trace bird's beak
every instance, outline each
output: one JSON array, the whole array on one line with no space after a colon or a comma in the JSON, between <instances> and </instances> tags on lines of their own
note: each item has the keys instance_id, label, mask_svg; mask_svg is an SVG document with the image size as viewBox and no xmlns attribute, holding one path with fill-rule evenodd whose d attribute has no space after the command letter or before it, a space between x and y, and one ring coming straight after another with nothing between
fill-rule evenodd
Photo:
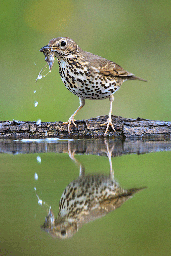
<instances>
[{"instance_id":1,"label":"bird's beak","mask_svg":"<svg viewBox=\"0 0 171 256\"><path fill-rule=\"evenodd\" d=\"M40 52L46 52L51 50L51 46L50 48L48 45L45 46L40 49Z\"/></svg>"}]
</instances>

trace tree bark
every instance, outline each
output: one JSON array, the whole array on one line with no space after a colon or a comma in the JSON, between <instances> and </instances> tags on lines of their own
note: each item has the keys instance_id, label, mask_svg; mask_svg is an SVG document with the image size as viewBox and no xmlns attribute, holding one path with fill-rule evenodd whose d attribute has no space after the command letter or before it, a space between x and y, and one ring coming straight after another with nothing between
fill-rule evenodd
<instances>
[{"instance_id":1,"label":"tree bark","mask_svg":"<svg viewBox=\"0 0 171 256\"><path fill-rule=\"evenodd\" d=\"M100 117L88 119L89 120L79 120L75 121L76 127L73 125L71 125L71 133L69 136L68 132L67 125L60 121L58 122L41 122L40 124L36 124L36 122L26 121L15 121L17 120L9 121L0 121L0 138L7 139L5 138L16 139L23 139L30 138L34 139L59 137L58 138L103 138L106 127L100 125L107 121L108 116L100 116ZM163 121L159 121L149 120L141 118L133 119L129 118L125 118L118 116L112 116L112 120L115 128L115 132L110 128L108 135L111 138L118 138L124 140L128 139L132 139L136 140L138 139L155 140L171 140L171 122Z\"/></svg>"}]
</instances>

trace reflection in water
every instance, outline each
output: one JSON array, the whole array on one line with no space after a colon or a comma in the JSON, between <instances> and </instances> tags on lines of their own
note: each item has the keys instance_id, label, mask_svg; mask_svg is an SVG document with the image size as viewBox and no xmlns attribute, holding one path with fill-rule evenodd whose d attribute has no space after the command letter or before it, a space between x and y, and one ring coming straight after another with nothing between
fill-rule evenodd
<instances>
[{"instance_id":1,"label":"reflection in water","mask_svg":"<svg viewBox=\"0 0 171 256\"><path fill-rule=\"evenodd\" d=\"M42 229L50 233L53 237L64 238L68 238L73 236L84 224L104 216L108 213L114 210L119 207L135 193L144 188L134 188L126 190L121 188L118 183L114 179L114 173L112 169L111 153L113 149L109 151L109 147L106 141L107 153L109 159L110 167L110 171L109 176L101 174L89 175L85 175L85 171L83 167L74 157L74 152L71 152L70 142L69 145L69 155L72 160L80 167L80 173L78 178L70 183L65 189L61 197L59 205L59 213L56 219L50 207L49 213L44 222Z\"/></svg>"}]
</instances>

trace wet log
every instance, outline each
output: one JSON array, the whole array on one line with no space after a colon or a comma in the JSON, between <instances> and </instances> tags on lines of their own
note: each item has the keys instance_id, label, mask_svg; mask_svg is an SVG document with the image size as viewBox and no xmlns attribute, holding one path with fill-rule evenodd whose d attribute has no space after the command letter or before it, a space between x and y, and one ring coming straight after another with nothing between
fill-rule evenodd
<instances>
[{"instance_id":1,"label":"wet log","mask_svg":"<svg viewBox=\"0 0 171 256\"><path fill-rule=\"evenodd\" d=\"M108 116L100 116L100 117L83 120L75 120L76 126L71 125L71 135L68 134L67 124L60 121L58 122L42 122L40 123L32 121L0 121L0 139L24 139L29 138L33 139L50 138L54 138L54 137L70 139L75 138L100 138L104 137L106 126L102 126L100 125L107 121ZM137 117L137 119L125 118L118 116L112 116L112 120L115 127L115 132L110 128L107 136L111 138L116 138L124 140L129 139L137 140L141 139L152 140L171 140L171 122L167 121L158 121L145 119Z\"/></svg>"}]
</instances>

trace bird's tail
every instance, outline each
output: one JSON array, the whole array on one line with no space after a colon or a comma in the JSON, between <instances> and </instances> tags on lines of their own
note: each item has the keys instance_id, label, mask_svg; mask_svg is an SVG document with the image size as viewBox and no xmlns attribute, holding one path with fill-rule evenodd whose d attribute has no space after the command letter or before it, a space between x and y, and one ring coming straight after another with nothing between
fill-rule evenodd
<instances>
[{"instance_id":1,"label":"bird's tail","mask_svg":"<svg viewBox=\"0 0 171 256\"><path fill-rule=\"evenodd\" d=\"M127 79L132 80L138 80L146 82L148 81L146 80L136 76L135 75L130 73L127 77Z\"/></svg>"},{"instance_id":2,"label":"bird's tail","mask_svg":"<svg viewBox=\"0 0 171 256\"><path fill-rule=\"evenodd\" d=\"M127 189L126 192L127 196L130 196L142 190L148 188L146 187L141 187L139 188L135 188Z\"/></svg>"}]
</instances>

